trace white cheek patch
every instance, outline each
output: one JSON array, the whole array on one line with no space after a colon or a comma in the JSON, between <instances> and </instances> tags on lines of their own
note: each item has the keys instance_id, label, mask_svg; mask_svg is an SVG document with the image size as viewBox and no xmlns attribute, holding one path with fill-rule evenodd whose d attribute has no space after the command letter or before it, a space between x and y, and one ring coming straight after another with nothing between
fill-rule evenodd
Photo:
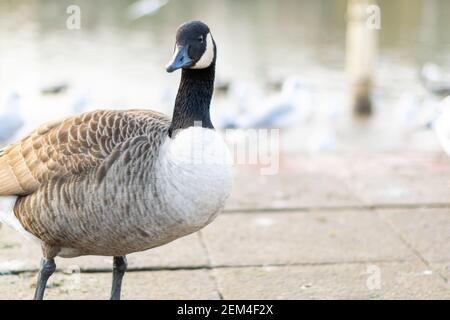
<instances>
[{"instance_id":1,"label":"white cheek patch","mask_svg":"<svg viewBox=\"0 0 450 320\"><path fill-rule=\"evenodd\" d=\"M209 32L206 38L206 49L202 56L195 65L190 68L192 69L203 69L209 67L213 61L214 57L214 46L212 38L210 33Z\"/></svg>"}]
</instances>

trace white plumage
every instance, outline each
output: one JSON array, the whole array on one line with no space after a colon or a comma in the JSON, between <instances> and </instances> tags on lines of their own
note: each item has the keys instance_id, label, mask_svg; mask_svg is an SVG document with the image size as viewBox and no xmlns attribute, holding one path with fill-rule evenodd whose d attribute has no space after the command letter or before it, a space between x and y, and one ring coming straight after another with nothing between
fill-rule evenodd
<instances>
[{"instance_id":1,"label":"white plumage","mask_svg":"<svg viewBox=\"0 0 450 320\"><path fill-rule=\"evenodd\" d=\"M438 140L441 146L446 153L446 154L450 156L450 96L443 100L440 104L441 109L440 113L434 123L433 127Z\"/></svg>"},{"instance_id":2,"label":"white plumage","mask_svg":"<svg viewBox=\"0 0 450 320\"><path fill-rule=\"evenodd\" d=\"M180 228L186 228L181 233L190 233L199 229L211 222L223 207L231 191L232 179L232 172L231 168L232 162L228 148L220 134L214 130L200 127L192 127L179 131L173 140L168 138L162 147L157 170L159 185L166 195L172 196L168 203L171 207L169 211L187 223L180 224Z\"/></svg>"},{"instance_id":3,"label":"white plumage","mask_svg":"<svg viewBox=\"0 0 450 320\"><path fill-rule=\"evenodd\" d=\"M14 136L24 124L24 121L21 115L20 110L20 97L15 92L11 92L8 96L5 103L5 108L2 114L0 114L0 146L11 140Z\"/></svg>"},{"instance_id":4,"label":"white plumage","mask_svg":"<svg viewBox=\"0 0 450 320\"><path fill-rule=\"evenodd\" d=\"M271 96L266 96L257 88L251 84L241 83L232 84L229 95L231 104L236 106L234 114L228 114L222 123L227 127L250 128L286 128L306 121L312 116L313 106L313 96L310 87L301 78L294 76L290 76L284 81L280 92Z\"/></svg>"},{"instance_id":5,"label":"white plumage","mask_svg":"<svg viewBox=\"0 0 450 320\"><path fill-rule=\"evenodd\" d=\"M206 49L199 61L192 67L190 68L195 69L201 69L206 68L211 65L212 62L214 58L214 46L211 34L209 32L206 38Z\"/></svg>"},{"instance_id":6,"label":"white plumage","mask_svg":"<svg viewBox=\"0 0 450 320\"><path fill-rule=\"evenodd\" d=\"M13 209L17 199L14 195L10 197L2 197L0 203L0 224L3 224L18 232L27 239L40 243L40 240L30 233L23 228L19 221L15 216L13 212Z\"/></svg>"}]
</instances>

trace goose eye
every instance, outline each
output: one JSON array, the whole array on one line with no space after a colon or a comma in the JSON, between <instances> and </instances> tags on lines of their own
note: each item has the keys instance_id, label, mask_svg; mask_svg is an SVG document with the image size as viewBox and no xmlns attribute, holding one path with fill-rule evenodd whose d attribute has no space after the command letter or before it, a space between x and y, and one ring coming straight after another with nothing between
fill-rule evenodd
<instances>
[{"instance_id":1,"label":"goose eye","mask_svg":"<svg viewBox=\"0 0 450 320\"><path fill-rule=\"evenodd\" d=\"M203 43L203 36L200 36L198 39L199 42L202 43Z\"/></svg>"}]
</instances>

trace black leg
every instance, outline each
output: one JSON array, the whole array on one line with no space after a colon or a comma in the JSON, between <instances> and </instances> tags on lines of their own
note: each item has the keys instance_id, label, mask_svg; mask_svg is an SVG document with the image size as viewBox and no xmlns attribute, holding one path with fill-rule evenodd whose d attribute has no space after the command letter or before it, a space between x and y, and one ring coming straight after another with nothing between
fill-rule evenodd
<instances>
[{"instance_id":1,"label":"black leg","mask_svg":"<svg viewBox=\"0 0 450 320\"><path fill-rule=\"evenodd\" d=\"M43 258L41 261L41 265L40 270L38 276L37 284L34 299L37 300L42 300L43 298L47 282L50 277L54 272L56 268L56 263L55 265L54 259L47 259Z\"/></svg>"},{"instance_id":2,"label":"black leg","mask_svg":"<svg viewBox=\"0 0 450 320\"><path fill-rule=\"evenodd\" d=\"M127 261L125 256L119 256L113 258L113 277L111 295L111 300L120 300L122 280L126 270L127 270Z\"/></svg>"}]
</instances>

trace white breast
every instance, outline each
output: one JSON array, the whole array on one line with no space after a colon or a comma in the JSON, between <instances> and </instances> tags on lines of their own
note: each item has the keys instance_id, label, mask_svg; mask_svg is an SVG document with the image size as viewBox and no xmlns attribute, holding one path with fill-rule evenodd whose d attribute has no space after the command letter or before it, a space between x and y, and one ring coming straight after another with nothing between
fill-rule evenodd
<instances>
[{"instance_id":1,"label":"white breast","mask_svg":"<svg viewBox=\"0 0 450 320\"><path fill-rule=\"evenodd\" d=\"M158 188L169 210L185 223L185 227L189 229L199 229L212 221L223 207L230 193L232 184L231 155L221 135L214 130L198 127L191 127L178 132L174 139L167 139L161 150L157 172L158 176Z\"/></svg>"}]
</instances>

